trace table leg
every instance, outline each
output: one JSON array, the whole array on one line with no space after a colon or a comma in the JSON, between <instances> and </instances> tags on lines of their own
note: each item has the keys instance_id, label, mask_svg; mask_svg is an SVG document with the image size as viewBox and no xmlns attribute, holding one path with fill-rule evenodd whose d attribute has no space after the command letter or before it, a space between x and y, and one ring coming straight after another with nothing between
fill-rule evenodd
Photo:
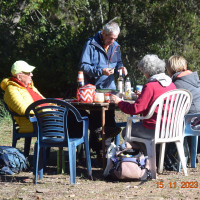
<instances>
[{"instance_id":1,"label":"table leg","mask_svg":"<svg viewBox=\"0 0 200 200\"><path fill-rule=\"evenodd\" d=\"M62 155L63 148L61 147L59 147L57 158L57 173L60 174L62 173L62 165L63 161L62 158L63 160Z\"/></svg>"},{"instance_id":2,"label":"table leg","mask_svg":"<svg viewBox=\"0 0 200 200\"><path fill-rule=\"evenodd\" d=\"M106 165L106 157L105 142L105 109L103 106L101 110L102 114L102 143L103 157L103 169L105 169Z\"/></svg>"}]
</instances>

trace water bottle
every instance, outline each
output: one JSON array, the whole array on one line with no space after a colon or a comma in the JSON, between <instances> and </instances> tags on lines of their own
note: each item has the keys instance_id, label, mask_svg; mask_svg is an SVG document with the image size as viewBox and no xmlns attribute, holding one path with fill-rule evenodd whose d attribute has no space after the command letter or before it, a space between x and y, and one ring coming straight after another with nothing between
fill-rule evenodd
<instances>
[{"instance_id":1,"label":"water bottle","mask_svg":"<svg viewBox=\"0 0 200 200\"><path fill-rule=\"evenodd\" d=\"M125 97L127 100L131 100L132 99L131 94L131 83L129 78L128 76L125 82Z\"/></svg>"},{"instance_id":2,"label":"water bottle","mask_svg":"<svg viewBox=\"0 0 200 200\"><path fill-rule=\"evenodd\" d=\"M120 95L120 96L118 97L123 98L124 88L124 79L122 75L122 69L120 69L119 72L119 77L117 81L118 83L118 87L117 87L119 91Z\"/></svg>"}]
</instances>

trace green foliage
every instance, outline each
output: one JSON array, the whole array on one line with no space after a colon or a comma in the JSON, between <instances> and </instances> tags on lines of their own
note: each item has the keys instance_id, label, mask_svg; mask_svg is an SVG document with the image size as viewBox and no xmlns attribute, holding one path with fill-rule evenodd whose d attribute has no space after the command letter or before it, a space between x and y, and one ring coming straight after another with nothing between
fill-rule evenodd
<instances>
[{"instance_id":1,"label":"green foliage","mask_svg":"<svg viewBox=\"0 0 200 200\"><path fill-rule=\"evenodd\" d=\"M12 120L10 114L9 113L5 108L3 104L2 100L0 100L0 122L3 123L9 123L7 124L11 123Z\"/></svg>"},{"instance_id":2,"label":"green foliage","mask_svg":"<svg viewBox=\"0 0 200 200\"><path fill-rule=\"evenodd\" d=\"M1 79L9 76L11 67L14 62L19 59L24 60L37 67L34 73L34 83L44 96L49 97L62 97L67 98L75 95L76 89L76 80L78 68L78 64L81 54L83 46L87 38L95 34L107 22L114 19L120 24L121 30L118 41L122 49L122 56L124 64L128 69L130 78L135 83L144 83L145 79L137 68L137 64L142 57L148 53L157 54L160 58L167 59L174 54L179 54L184 56L188 61L190 69L199 71L200 28L199 21L200 3L196 0L187 1L165 0L139 0L135 1L127 0L81 0L33 0L31 1L21 0L0 1L0 65L1 69L0 74Z\"/></svg>"},{"instance_id":3,"label":"green foliage","mask_svg":"<svg viewBox=\"0 0 200 200\"><path fill-rule=\"evenodd\" d=\"M179 54L185 57L189 62L189 66L194 70L199 70L199 54L198 56L199 44L195 41L198 41L200 28L199 21L199 3L196 1L177 1L173 0L161 1L150 0L142 1L118 0L117 3L118 8L117 9L121 16L122 24L121 22L122 32L122 36L120 36L120 43L123 49L123 55L125 63L129 68L129 72L132 71L135 75L140 83L145 80L141 78L141 74L136 67L139 60L147 53L153 54L157 54L160 58L167 59L174 54ZM196 69L192 67L196 65Z\"/></svg>"}]
</instances>

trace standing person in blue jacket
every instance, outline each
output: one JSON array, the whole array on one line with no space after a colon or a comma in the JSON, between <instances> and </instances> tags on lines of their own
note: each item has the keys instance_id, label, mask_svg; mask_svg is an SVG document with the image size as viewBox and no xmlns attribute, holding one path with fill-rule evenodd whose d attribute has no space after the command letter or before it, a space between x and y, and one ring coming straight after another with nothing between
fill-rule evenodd
<instances>
[{"instance_id":1,"label":"standing person in blue jacket","mask_svg":"<svg viewBox=\"0 0 200 200\"><path fill-rule=\"evenodd\" d=\"M85 44L83 50L80 62L79 67L84 73L84 78L85 84L91 84L95 85L97 89L111 89L116 90L114 74L117 74L119 69L122 69L122 72L126 77L127 73L127 69L123 65L121 57L121 53L120 46L116 41L120 32L120 29L118 24L114 22L109 22L104 26L102 31L100 31L94 36L89 38ZM97 156L100 156L101 145L98 141L97 135L94 131L101 127L101 111L94 111L90 113L90 146L97 154ZM106 122L105 127L116 127L114 111L106 111ZM116 133L110 135L115 135L121 131L117 128L112 130ZM106 140L106 147L108 147L111 141L111 138ZM106 130L105 133L107 135Z\"/></svg>"}]
</instances>

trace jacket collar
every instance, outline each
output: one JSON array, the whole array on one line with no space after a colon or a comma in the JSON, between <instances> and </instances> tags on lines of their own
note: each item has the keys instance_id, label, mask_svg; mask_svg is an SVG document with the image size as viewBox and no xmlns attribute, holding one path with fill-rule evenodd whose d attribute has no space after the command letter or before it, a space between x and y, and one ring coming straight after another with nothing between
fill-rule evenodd
<instances>
[{"instance_id":1,"label":"jacket collar","mask_svg":"<svg viewBox=\"0 0 200 200\"><path fill-rule=\"evenodd\" d=\"M27 87L20 81L16 78L14 77L12 77L11 76L10 81L14 82L18 85L25 88ZM27 86L30 88L34 87L33 86L33 81Z\"/></svg>"}]
</instances>

